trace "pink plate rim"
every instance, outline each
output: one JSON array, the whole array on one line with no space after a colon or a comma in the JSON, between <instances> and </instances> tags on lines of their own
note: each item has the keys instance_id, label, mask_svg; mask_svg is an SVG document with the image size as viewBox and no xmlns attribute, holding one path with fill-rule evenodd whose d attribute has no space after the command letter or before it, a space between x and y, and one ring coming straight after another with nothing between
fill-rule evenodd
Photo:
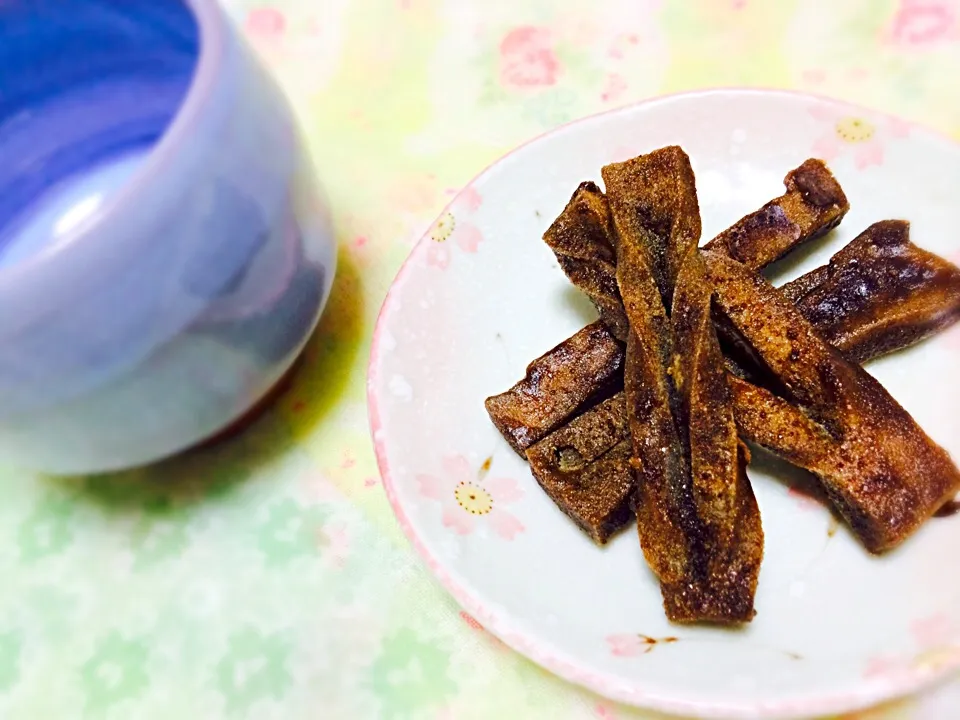
<instances>
[{"instance_id":1,"label":"pink plate rim","mask_svg":"<svg viewBox=\"0 0 960 720\"><path fill-rule=\"evenodd\" d=\"M596 672L514 626L508 612L487 607L479 591L449 573L445 564L426 547L398 499L385 447L377 386L381 339L388 316L409 272L412 260L427 249L430 238L428 230L415 245L390 286L377 319L372 340L367 376L368 417L377 462L386 494L400 527L433 574L463 609L508 646L559 677L610 699L640 708L680 715L719 718L802 718L849 713L919 692L940 682L960 669L960 652L934 669L915 668L894 678L863 682L858 690L784 701L719 703L680 700L643 690L639 683L628 684ZM551 129L521 144L489 165L464 186L437 217L443 217L464 193L501 163L525 147L543 138L608 115L633 112L639 109L690 99L739 94L778 96L785 100L808 100L852 113L894 119L957 147L957 142L940 131L886 113L817 94L781 89L728 87L666 94L578 119Z\"/></svg>"}]
</instances>

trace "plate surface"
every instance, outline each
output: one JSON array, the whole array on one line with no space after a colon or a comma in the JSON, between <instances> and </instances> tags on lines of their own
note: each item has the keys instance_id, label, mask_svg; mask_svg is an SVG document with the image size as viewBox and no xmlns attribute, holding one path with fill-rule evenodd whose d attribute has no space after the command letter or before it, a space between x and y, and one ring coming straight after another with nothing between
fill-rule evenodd
<instances>
[{"instance_id":1,"label":"plate surface","mask_svg":"<svg viewBox=\"0 0 960 720\"><path fill-rule=\"evenodd\" d=\"M933 520L901 548L883 558L871 557L825 507L796 489L797 472L757 452L749 471L764 520L766 547L753 622L743 630L671 626L664 618L658 585L644 563L635 532L626 532L599 550L550 501L489 421L482 400L506 389L523 376L525 365L596 317L590 306L568 283L540 237L582 179L600 180L600 166L671 144L680 144L691 157L697 180L705 240L783 191L782 177L811 155L829 161L853 207L839 229L772 271L778 283L817 266L871 223L888 218L911 219L914 243L960 261L960 147L925 130L835 101L781 92L731 90L672 96L573 123L523 146L488 169L461 192L412 253L388 295L377 327L369 372L370 417L381 473L392 505L405 532L442 583L477 620L512 647L566 679L625 703L679 713L718 717L795 717L842 712L916 690L960 666L960 576L948 564L960 547L960 516ZM960 329L955 328L918 346L867 366L934 439L960 460L960 385L955 376L960 350Z\"/></svg>"}]
</instances>

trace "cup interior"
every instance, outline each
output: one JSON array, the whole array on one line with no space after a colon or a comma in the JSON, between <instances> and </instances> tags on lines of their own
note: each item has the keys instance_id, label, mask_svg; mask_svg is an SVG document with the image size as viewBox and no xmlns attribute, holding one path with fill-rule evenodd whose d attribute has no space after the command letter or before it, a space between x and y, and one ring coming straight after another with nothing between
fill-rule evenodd
<instances>
[{"instance_id":1,"label":"cup interior","mask_svg":"<svg viewBox=\"0 0 960 720\"><path fill-rule=\"evenodd\" d=\"M199 59L200 35L197 22L185 0L152 0L143 3L124 0L34 0L0 4L0 159L0 269L21 262L57 244L58 240L89 218L128 181L169 127L188 92Z\"/></svg>"}]
</instances>

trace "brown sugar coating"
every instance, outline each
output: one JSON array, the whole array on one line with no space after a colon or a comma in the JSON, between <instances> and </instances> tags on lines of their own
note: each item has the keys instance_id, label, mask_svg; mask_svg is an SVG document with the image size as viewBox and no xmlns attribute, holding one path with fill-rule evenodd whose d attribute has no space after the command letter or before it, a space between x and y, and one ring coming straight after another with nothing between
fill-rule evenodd
<instances>
[{"instance_id":1,"label":"brown sugar coating","mask_svg":"<svg viewBox=\"0 0 960 720\"><path fill-rule=\"evenodd\" d=\"M694 174L686 153L678 146L669 146L624 162L604 166L601 172L608 195L608 201L617 237L642 236L646 241L636 248L647 256L645 261L653 276L665 305L669 307L676 277L687 254L699 244L701 225Z\"/></svg>"},{"instance_id":2,"label":"brown sugar coating","mask_svg":"<svg viewBox=\"0 0 960 720\"><path fill-rule=\"evenodd\" d=\"M722 253L754 269L758 270L781 258L802 243L819 237L837 226L849 210L849 204L841 187L824 163L816 159L809 159L788 174L784 181L786 193L768 203L761 209L745 217L707 244L706 249Z\"/></svg>"},{"instance_id":3,"label":"brown sugar coating","mask_svg":"<svg viewBox=\"0 0 960 720\"><path fill-rule=\"evenodd\" d=\"M818 273L816 284L802 292L803 279L790 284L797 307L807 320L813 323L826 341L843 350L849 359L859 362L914 344L960 319L960 269L934 254L920 248L909 241L909 222L889 220L872 225L834 256L823 272Z\"/></svg>"},{"instance_id":4,"label":"brown sugar coating","mask_svg":"<svg viewBox=\"0 0 960 720\"><path fill-rule=\"evenodd\" d=\"M796 304L801 299L817 287L828 280L830 273L829 264L815 268L794 280L777 287L783 297L792 303Z\"/></svg>"},{"instance_id":5,"label":"brown sugar coating","mask_svg":"<svg viewBox=\"0 0 960 720\"><path fill-rule=\"evenodd\" d=\"M616 261L616 251L612 244L612 229L607 200L602 190L593 181L584 181L577 188L561 213L546 231L543 239L555 253L584 260L599 260L614 266Z\"/></svg>"},{"instance_id":6,"label":"brown sugar coating","mask_svg":"<svg viewBox=\"0 0 960 720\"><path fill-rule=\"evenodd\" d=\"M957 269L945 261L907 242L905 223L890 221L874 225L833 257L830 263L782 287L780 292L790 301L801 303L800 307L824 337L830 338L851 357L864 361L922 339L957 319ZM775 436L790 437L782 431L793 423L815 434L791 445L782 439L779 447L771 446L760 431L770 429L770 423L756 422L754 433L741 428L743 436L765 445L799 465L810 469L825 456L811 438L823 438L825 431L802 411L762 389L730 379L735 389L738 423L773 415L762 404L771 398L781 410ZM592 183L581 185L564 214L580 195L586 217L596 218L594 233L570 233L549 244L583 259L593 259L608 264L613 241L602 224L604 197ZM543 436L544 416L529 376L512 390L520 397L505 400L506 415L497 425L509 440ZM572 403L549 397L548 422L561 426L568 418L556 420L558 408L576 406L570 416L589 416L596 397L606 397L619 383L600 373L602 388L571 384ZM541 363L557 376L565 375L564 365L579 366L580 359L565 342L530 366ZM896 295L896 284L860 283L860 287L872 289L851 304L849 295L857 286L857 277L881 278L886 274L905 280L911 288L906 295ZM621 523L628 523L629 516L611 514L610 519L597 518L595 525L609 535ZM750 253L754 261L776 259L775 233L767 251ZM788 175L788 193L810 193L811 184L802 181L790 187L790 177L800 174L800 169ZM629 436L611 429L602 443L613 447ZM749 226L762 239L764 223L746 223L746 218L733 227ZM600 478L588 462L578 473ZM618 473L614 454L607 456L609 472ZM570 237L588 241L586 245L576 250ZM521 409L526 409L532 422L524 427ZM803 204L782 203L783 207L803 210ZM614 355L619 351L622 364L622 347L608 344ZM828 212L818 216L826 223L833 222ZM823 231L806 225L812 237ZM832 278L832 282L819 293L813 292ZM806 457L795 456L798 449L809 453ZM799 237L796 245L809 238Z\"/></svg>"},{"instance_id":7,"label":"brown sugar coating","mask_svg":"<svg viewBox=\"0 0 960 720\"><path fill-rule=\"evenodd\" d=\"M915 303L914 296L954 298L958 288L956 269L941 258L910 245L904 253L895 255L900 273L919 279L906 296L895 299L884 293L872 293L860 298L856 312L844 317L845 333L839 334L830 328L837 322L838 313L814 313L808 319L822 337L833 337L839 349L863 362L910 345L916 340L958 318L954 312L943 312L953 306L945 299L945 306L932 302ZM743 438L767 448L794 464L822 475L825 471L831 450L823 444L829 438L825 430L799 409L756 385L731 377L729 381L734 389L737 422ZM779 289L784 298L797 302L830 277L831 264L835 273L851 265L860 273L871 275L882 271L885 255L848 251L874 234L868 230L835 255L830 264L818 268ZM843 297L851 290L847 282L834 282L829 291L818 295L815 308L849 308ZM904 306L926 308L904 320L901 326L878 322L889 315L899 317ZM866 317L879 328L896 328L896 332L875 334L861 332L856 324ZM624 430L605 439L611 446L630 437ZM869 339L865 345L856 344L862 338ZM937 270L931 273L925 269L931 266ZM879 264L881 269L873 269L873 264Z\"/></svg>"},{"instance_id":8,"label":"brown sugar coating","mask_svg":"<svg viewBox=\"0 0 960 720\"><path fill-rule=\"evenodd\" d=\"M673 358L672 331L657 280L658 275L673 288L666 260L672 221L652 227L646 225L638 209L645 206L647 199L642 197L643 186L636 183L637 172L604 168L603 173L617 235L617 261L618 283L630 326L624 369L624 391L632 449L631 463L635 472L637 524L641 547L648 564L660 580L665 610L674 609L673 589L687 583L699 591L704 584L702 549L697 543L697 519L690 495L690 468L672 413L674 401L668 373ZM667 170L656 186L660 188L669 183L670 177ZM698 238L686 239L688 247L696 247ZM634 171L641 158L629 162ZM665 237L653 237L657 231L665 233ZM662 267L654 268L658 259Z\"/></svg>"},{"instance_id":9,"label":"brown sugar coating","mask_svg":"<svg viewBox=\"0 0 960 720\"><path fill-rule=\"evenodd\" d=\"M486 400L485 407L493 422L514 450L523 455L526 449L562 425L571 417L617 391L622 384L623 348L602 322L598 321L586 327L529 365L525 377L510 390Z\"/></svg>"},{"instance_id":10,"label":"brown sugar coating","mask_svg":"<svg viewBox=\"0 0 960 720\"><path fill-rule=\"evenodd\" d=\"M710 318L710 290L697 249L700 226L696 192L688 158L679 148L667 148L602 170L616 233L618 285L630 325L624 374L624 390L637 486L636 510L641 547L648 563L660 580L665 612L671 621L733 623L749 621L754 615L753 603L763 546L759 512L745 473L745 456L738 440L717 338ZM672 317L668 317L664 306L667 296L673 301Z\"/></svg>"},{"instance_id":11,"label":"brown sugar coating","mask_svg":"<svg viewBox=\"0 0 960 720\"><path fill-rule=\"evenodd\" d=\"M681 573L678 583L663 589L668 617L675 621L746 622L754 616L753 604L763 552L763 533L758 505L746 474L748 454L744 445L739 441L731 394L718 341L711 318L712 288L706 278L704 264L699 252L694 251L688 257L677 280L671 316L674 344L674 355L671 375L678 397L675 414L675 421L690 459L691 490L689 498L696 521L692 529L698 548L696 569L705 578L702 584L691 585Z\"/></svg>"},{"instance_id":12,"label":"brown sugar coating","mask_svg":"<svg viewBox=\"0 0 960 720\"><path fill-rule=\"evenodd\" d=\"M815 422L802 409L765 389L731 376L730 385L736 398L738 428L742 437L769 450L792 464L810 472L820 479L821 483L838 508L845 508L842 492L831 492L831 488L849 486L861 482L862 466L847 460L848 451L829 434L824 427Z\"/></svg>"},{"instance_id":13,"label":"brown sugar coating","mask_svg":"<svg viewBox=\"0 0 960 720\"><path fill-rule=\"evenodd\" d=\"M960 489L960 473L944 450L935 444L875 379L823 340L802 314L761 277L722 255L706 254L709 276L714 285L718 305L804 410L834 439L836 450L827 472L819 475L826 491L858 537L872 553L892 548L904 540Z\"/></svg>"},{"instance_id":14,"label":"brown sugar coating","mask_svg":"<svg viewBox=\"0 0 960 720\"><path fill-rule=\"evenodd\" d=\"M593 413L604 414L602 409L589 407L623 382L621 376L612 384L607 368L623 363L623 349L600 331L593 335L602 352L611 352L610 364L582 363L583 331L532 363L526 378L509 391L487 401L487 409L497 427L515 450L522 451L554 428L583 412L588 424ZM625 338L627 329L616 282L615 253L607 199L595 184L583 182L544 237L570 279L590 296L604 321L616 337ZM546 455L531 466L544 488L595 540L606 538L633 518L616 502L594 506L607 512L590 514L575 511L576 503L552 493L561 488L609 486L607 497L616 498L623 478L631 476L623 452L607 454L601 466L589 461L581 470L568 469L564 485L544 481L551 467ZM829 229L798 221L813 215L802 201L798 189L788 187L787 193L736 225L725 234L756 235L756 239L746 238L744 246L759 248L767 241L777 243L765 252L755 248L751 257L767 263L783 252L783 234L771 234L766 224L749 219L775 206L801 217L790 227L806 228L806 234L789 235L797 245ZM630 178L648 171L635 166L622 168L617 177ZM621 443L630 436L609 429L607 438ZM675 164L685 156L675 149L664 159ZM840 220L823 213L818 217L833 227ZM552 376L548 388L537 382L544 375Z\"/></svg>"},{"instance_id":15,"label":"brown sugar coating","mask_svg":"<svg viewBox=\"0 0 960 720\"><path fill-rule=\"evenodd\" d=\"M564 209L542 238L554 252L562 269L572 283L586 294L597 308L600 318L617 338L626 341L628 326L617 286L615 252L612 243L609 209L606 197L593 182L584 182L577 189Z\"/></svg>"},{"instance_id":16,"label":"brown sugar coating","mask_svg":"<svg viewBox=\"0 0 960 720\"><path fill-rule=\"evenodd\" d=\"M531 363L527 377L510 390L486 401L493 421L514 449L520 452L572 417L587 410L597 399L609 396L610 379L605 372L595 372L596 365L577 353L587 351L577 334ZM554 251L562 268L572 282L590 297L612 336L626 341L627 323L616 282L615 251L607 198L593 182L584 182L577 189L560 215L544 235L544 240ZM837 193L832 177L819 161L809 160L786 176L787 192L737 223L712 242L724 251L750 248L747 259L758 270L790 249L822 234L839 223L844 215L820 210L806 201L795 179L817 177L832 194L842 196L842 190ZM628 184L650 170L632 161L610 171L615 178ZM549 393L537 393L530 380L530 369L549 369L557 381L550 383ZM769 212L784 213L788 229L771 233L768 225L755 219ZM682 151L674 147L661 161L676 164ZM605 351L618 352L610 338L599 337ZM575 380L569 385L561 384L563 377ZM567 416L557 416L565 408L569 410ZM812 187L813 181L800 184ZM587 372L578 372L584 364Z\"/></svg>"},{"instance_id":17,"label":"brown sugar coating","mask_svg":"<svg viewBox=\"0 0 960 720\"><path fill-rule=\"evenodd\" d=\"M631 451L623 393L597 406L527 449L527 457L534 476L547 494L572 520L598 544L603 544L633 518L634 482L629 462Z\"/></svg>"},{"instance_id":18,"label":"brown sugar coating","mask_svg":"<svg viewBox=\"0 0 960 720\"><path fill-rule=\"evenodd\" d=\"M826 470L826 464L832 457L836 443L827 431L808 416L799 408L768 390L730 375L728 381L735 399L736 411L736 420L741 437L773 452L793 465L809 470Z\"/></svg>"},{"instance_id":19,"label":"brown sugar coating","mask_svg":"<svg viewBox=\"0 0 960 720\"><path fill-rule=\"evenodd\" d=\"M960 320L960 269L941 258L910 243L906 235L908 227L901 221L883 221L872 226L833 256L830 262L779 288L784 297L794 303L824 338L852 359L861 363L910 346ZM560 374L565 363L579 365L579 356L563 351L553 356L549 353L536 361L554 366ZM568 417L557 420L557 427L586 408L581 404ZM884 281L885 277L902 280L904 289ZM577 386L569 389L580 397L584 392L584 387ZM528 407L533 417L539 417L539 409L533 404ZM608 376L602 380L610 388ZM558 406L561 398L552 398Z\"/></svg>"}]
</instances>

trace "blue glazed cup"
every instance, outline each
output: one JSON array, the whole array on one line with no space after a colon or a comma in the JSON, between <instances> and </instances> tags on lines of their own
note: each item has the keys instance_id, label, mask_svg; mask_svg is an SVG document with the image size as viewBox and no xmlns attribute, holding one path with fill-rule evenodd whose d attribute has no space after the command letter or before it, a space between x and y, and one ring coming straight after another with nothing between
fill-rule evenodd
<instances>
[{"instance_id":1,"label":"blue glazed cup","mask_svg":"<svg viewBox=\"0 0 960 720\"><path fill-rule=\"evenodd\" d=\"M201 442L243 415L278 382L302 349L329 294L337 256L330 223L286 100L214 0L12 0L0 3L0 293L0 461L57 474L100 472L148 463Z\"/></svg>"}]
</instances>

